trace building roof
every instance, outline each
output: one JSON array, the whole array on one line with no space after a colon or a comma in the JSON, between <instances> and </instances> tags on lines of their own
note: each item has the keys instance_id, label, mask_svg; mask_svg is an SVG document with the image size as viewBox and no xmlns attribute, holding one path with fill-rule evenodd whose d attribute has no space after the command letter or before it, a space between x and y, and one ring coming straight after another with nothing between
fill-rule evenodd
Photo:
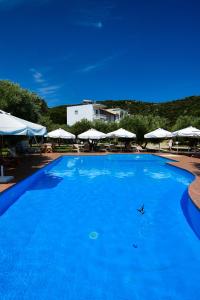
<instances>
[{"instance_id":1,"label":"building roof","mask_svg":"<svg viewBox=\"0 0 200 300\"><path fill-rule=\"evenodd\" d=\"M100 108L101 111L103 111L108 114L115 115L117 114L113 112L108 110L109 109L104 108Z\"/></svg>"},{"instance_id":2,"label":"building roof","mask_svg":"<svg viewBox=\"0 0 200 300\"><path fill-rule=\"evenodd\" d=\"M67 106L67 107L82 106L91 105L95 108L99 109L100 108L105 108L106 106L102 104L94 103L81 103L79 104L72 104Z\"/></svg>"},{"instance_id":3,"label":"building roof","mask_svg":"<svg viewBox=\"0 0 200 300\"><path fill-rule=\"evenodd\" d=\"M118 115L120 111L126 111L120 108L111 108L109 109L105 109L110 113L111 113L115 115Z\"/></svg>"}]
</instances>

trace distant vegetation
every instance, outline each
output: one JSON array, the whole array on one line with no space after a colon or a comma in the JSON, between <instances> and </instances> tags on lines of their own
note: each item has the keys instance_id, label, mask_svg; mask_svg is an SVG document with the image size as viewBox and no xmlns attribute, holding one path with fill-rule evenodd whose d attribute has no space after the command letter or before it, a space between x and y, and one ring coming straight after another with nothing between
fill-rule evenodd
<instances>
[{"instance_id":1,"label":"distant vegetation","mask_svg":"<svg viewBox=\"0 0 200 300\"><path fill-rule=\"evenodd\" d=\"M49 108L48 107L44 99L36 94L21 88L20 86L9 81L2 80L0 83L0 109L22 118L45 125L50 131L59 127L70 131L76 135L92 127L102 131L106 133L121 127L134 132L137 134L138 142L142 142L144 133L148 132L157 128L162 127L169 130L176 130L191 125L200 128L200 96L193 96L178 100L161 103L154 103L132 100L120 100L116 101L112 100L98 101L98 103L104 103L108 108L119 107L128 111L130 115L124 119L119 123L107 123L100 121L90 122L86 120L83 120L70 127L66 125L66 105Z\"/></svg>"},{"instance_id":2,"label":"distant vegetation","mask_svg":"<svg viewBox=\"0 0 200 300\"><path fill-rule=\"evenodd\" d=\"M117 101L109 100L104 101L103 103L110 108L115 106L122 108L126 110L132 115L140 114L147 115L151 114L156 116L163 117L168 119L168 126L173 126L176 122L179 117L182 116L200 117L200 96L190 96L192 97L187 97L183 99L170 101L162 103L152 103L139 101L121 100Z\"/></svg>"}]
</instances>

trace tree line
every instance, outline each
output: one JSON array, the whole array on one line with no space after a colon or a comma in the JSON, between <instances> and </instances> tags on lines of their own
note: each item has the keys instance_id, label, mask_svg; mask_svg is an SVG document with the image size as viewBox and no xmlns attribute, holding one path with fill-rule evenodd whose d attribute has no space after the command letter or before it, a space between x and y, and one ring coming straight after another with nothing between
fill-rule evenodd
<instances>
[{"instance_id":1,"label":"tree line","mask_svg":"<svg viewBox=\"0 0 200 300\"><path fill-rule=\"evenodd\" d=\"M71 132L76 135L90 128L94 128L106 133L121 127L133 132L137 135L137 141L142 143L144 134L160 127L164 128L170 131L174 131L191 125L200 129L200 96L194 96L179 100L162 103L150 103L139 101L123 100L115 101L111 100L101 101L108 107L119 107L129 111L129 116L127 116L118 123L113 122L107 123L99 120L92 122L85 120L78 122L70 127L66 125L66 105L50 108L46 104L45 100L36 94L22 88L17 84L4 80L0 80L0 109L22 118L26 119L33 122L37 122L47 127L48 131L56 129L60 127Z\"/></svg>"}]
</instances>

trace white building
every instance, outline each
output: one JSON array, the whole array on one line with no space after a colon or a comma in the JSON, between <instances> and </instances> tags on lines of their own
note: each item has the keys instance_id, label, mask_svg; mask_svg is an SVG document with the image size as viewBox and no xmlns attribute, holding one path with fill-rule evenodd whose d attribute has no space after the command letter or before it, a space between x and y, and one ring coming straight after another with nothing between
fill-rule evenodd
<instances>
[{"instance_id":1,"label":"white building","mask_svg":"<svg viewBox=\"0 0 200 300\"><path fill-rule=\"evenodd\" d=\"M84 100L82 104L69 106L67 108L67 125L71 126L77 122L86 119L89 121L100 120L108 122L114 121L118 121L126 115L128 114L127 111L117 108L107 109L105 105L94 103L90 100Z\"/></svg>"}]
</instances>

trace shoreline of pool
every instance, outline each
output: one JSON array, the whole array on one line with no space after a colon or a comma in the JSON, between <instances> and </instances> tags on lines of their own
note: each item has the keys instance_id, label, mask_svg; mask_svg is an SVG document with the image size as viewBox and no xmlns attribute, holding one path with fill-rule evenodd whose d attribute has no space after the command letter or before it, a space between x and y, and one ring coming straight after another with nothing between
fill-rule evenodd
<instances>
[{"instance_id":1,"label":"shoreline of pool","mask_svg":"<svg viewBox=\"0 0 200 300\"><path fill-rule=\"evenodd\" d=\"M188 189L188 193L192 201L196 207L200 210L200 159L198 158L190 157L183 155L166 154L160 153L162 154L155 154L158 156L174 160L176 161L171 161L167 163L169 164L178 167L191 173L195 176L195 178L189 186Z\"/></svg>"}]
</instances>

